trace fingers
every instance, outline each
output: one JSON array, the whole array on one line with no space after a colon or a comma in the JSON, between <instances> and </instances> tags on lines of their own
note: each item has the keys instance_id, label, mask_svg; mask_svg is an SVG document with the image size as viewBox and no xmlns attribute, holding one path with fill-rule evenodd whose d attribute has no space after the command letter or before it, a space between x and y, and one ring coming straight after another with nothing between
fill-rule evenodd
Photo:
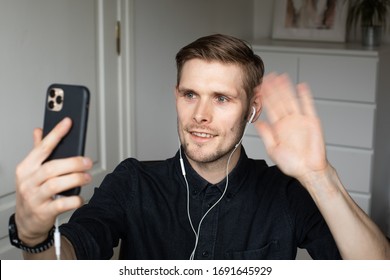
<instances>
[{"instance_id":1,"label":"fingers","mask_svg":"<svg viewBox=\"0 0 390 280\"><path fill-rule=\"evenodd\" d=\"M61 140L69 131L71 127L71 120L68 118L66 118L59 123L58 123L48 135L42 140L42 129L35 129L33 133L34 144L34 148L22 162L18 165L17 170L17 177L22 178L31 175L31 173L38 169L44 161L52 152Z\"/></svg>"},{"instance_id":2,"label":"fingers","mask_svg":"<svg viewBox=\"0 0 390 280\"><path fill-rule=\"evenodd\" d=\"M49 199L53 197L57 194L64 191L68 190L72 188L85 185L91 182L91 177L89 174L81 172L83 173L73 173L66 175L51 178L43 183L40 188L41 190L37 196L37 200L42 201L46 199Z\"/></svg>"},{"instance_id":3,"label":"fingers","mask_svg":"<svg viewBox=\"0 0 390 280\"><path fill-rule=\"evenodd\" d=\"M35 238L40 238L43 234L47 234L47 230L51 227L56 216L66 211L80 207L82 204L82 200L80 196L63 197L53 200L54 196L63 191L90 183L91 179L90 175L86 173L93 166L93 162L89 159L84 157L75 157L45 161L57 145L70 130L72 123L69 118L65 118L50 132L42 139L43 134L42 129L35 129L33 133L34 148L20 164L16 167L16 213L18 214L21 233L27 240L31 240Z\"/></svg>"},{"instance_id":4,"label":"fingers","mask_svg":"<svg viewBox=\"0 0 390 280\"><path fill-rule=\"evenodd\" d=\"M91 160L81 157L71 158L51 161L47 162L35 171L30 171L30 175L23 178L17 176L17 182L16 211L21 218L23 229L24 227L24 237L31 238L35 235L39 237L43 234L47 234L47 230L52 226L54 218L58 215L66 211L80 207L82 204L81 196L63 197L53 200L56 194L72 188L85 185L91 182L91 176L85 172L94 165Z\"/></svg>"},{"instance_id":5,"label":"fingers","mask_svg":"<svg viewBox=\"0 0 390 280\"><path fill-rule=\"evenodd\" d=\"M297 85L297 91L300 101L301 105L302 113L309 116L315 117L317 116L313 100L309 86L306 84L302 83Z\"/></svg>"},{"instance_id":6,"label":"fingers","mask_svg":"<svg viewBox=\"0 0 390 280\"><path fill-rule=\"evenodd\" d=\"M75 158L60 159L47 162L35 171L23 178L18 178L18 193L22 194L26 200L30 200L32 204L36 204L38 205L43 202L51 199L56 194L74 187L86 185L91 182L91 176L86 171L93 167L93 163L90 159L82 157L73 157Z\"/></svg>"},{"instance_id":7,"label":"fingers","mask_svg":"<svg viewBox=\"0 0 390 280\"><path fill-rule=\"evenodd\" d=\"M275 140L274 135L272 131L270 126L266 123L262 121L258 121L254 123L255 127L259 134L263 142L268 154L270 154L270 153L275 145L276 141Z\"/></svg>"},{"instance_id":8,"label":"fingers","mask_svg":"<svg viewBox=\"0 0 390 280\"><path fill-rule=\"evenodd\" d=\"M56 199L50 205L48 210L51 210L53 214L54 213L61 213L78 208L83 204L83 200L82 197L78 196L69 196L67 197L63 196L65 197L60 197Z\"/></svg>"},{"instance_id":9,"label":"fingers","mask_svg":"<svg viewBox=\"0 0 390 280\"><path fill-rule=\"evenodd\" d=\"M70 118L66 118L54 127L55 128L42 140L42 129L35 129L33 133L34 144L34 148L30 153L16 168L16 176L17 190L24 198L24 200L29 200L29 196L37 193L36 202L41 201L50 200L52 196L59 192L89 183L91 177L85 172L92 168L93 164L90 159L82 157L75 157L48 161L42 164L61 140L68 132L72 124Z\"/></svg>"},{"instance_id":10,"label":"fingers","mask_svg":"<svg viewBox=\"0 0 390 280\"><path fill-rule=\"evenodd\" d=\"M275 122L280 119L288 115L298 113L300 112L299 104L296 95L294 87L288 76L284 74L283 75L279 75L272 73L265 77L262 86L261 91L261 95L263 104L266 109L268 118L270 122Z\"/></svg>"},{"instance_id":11,"label":"fingers","mask_svg":"<svg viewBox=\"0 0 390 280\"><path fill-rule=\"evenodd\" d=\"M51 154L54 149L62 139L69 131L72 125L71 118L65 118L55 126L51 132L47 134L45 138L40 141L38 139L39 134L43 133L34 131L34 142L38 144L29 156L30 162L37 162L41 163Z\"/></svg>"},{"instance_id":12,"label":"fingers","mask_svg":"<svg viewBox=\"0 0 390 280\"><path fill-rule=\"evenodd\" d=\"M42 165L42 168L38 169L34 177L33 185L40 185L49 179L54 177L61 176L72 173L76 173L85 172L90 169L93 165L92 161L88 158L82 157L74 157L70 158L52 160L47 162Z\"/></svg>"},{"instance_id":13,"label":"fingers","mask_svg":"<svg viewBox=\"0 0 390 280\"><path fill-rule=\"evenodd\" d=\"M264 107L266 108L267 115L270 122L273 123L289 115L296 114L303 114L311 116L316 116L310 89L307 85L303 83L298 85L295 87L289 78L286 74L279 75L272 73L267 75L264 79L261 91L261 95Z\"/></svg>"}]
</instances>

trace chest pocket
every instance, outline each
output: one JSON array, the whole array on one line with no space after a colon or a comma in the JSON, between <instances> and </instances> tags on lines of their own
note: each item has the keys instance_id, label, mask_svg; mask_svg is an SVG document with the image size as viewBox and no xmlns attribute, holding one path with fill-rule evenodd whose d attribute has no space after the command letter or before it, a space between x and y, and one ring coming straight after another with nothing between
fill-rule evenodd
<instances>
[{"instance_id":1,"label":"chest pocket","mask_svg":"<svg viewBox=\"0 0 390 280\"><path fill-rule=\"evenodd\" d=\"M278 240L273 240L261 248L244 251L240 251L230 252L225 253L225 257L226 259L237 260L269 260L280 259L280 255L279 244Z\"/></svg>"}]
</instances>

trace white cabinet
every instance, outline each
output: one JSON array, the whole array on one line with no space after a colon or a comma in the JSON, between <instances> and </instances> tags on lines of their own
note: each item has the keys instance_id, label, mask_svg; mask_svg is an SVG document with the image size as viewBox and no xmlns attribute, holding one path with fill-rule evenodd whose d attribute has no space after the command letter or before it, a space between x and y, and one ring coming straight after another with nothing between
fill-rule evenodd
<instances>
[{"instance_id":1,"label":"white cabinet","mask_svg":"<svg viewBox=\"0 0 390 280\"><path fill-rule=\"evenodd\" d=\"M329 160L337 170L345 186L351 195L366 213L371 214L376 205L380 207L382 212L388 213L388 174L383 172L377 176L383 178L383 182L374 179L375 168L384 165L389 166L388 145L390 138L385 123L390 116L386 112L378 119L378 103L382 102L381 106L390 110L389 98L385 95L390 95L390 79L379 73L390 73L386 62L390 63L388 48L384 47L379 50L366 50L357 45L322 43L265 40L253 43L253 50L264 59L266 73L273 72L288 73L294 82L307 82L312 89L318 114L322 121ZM250 157L265 158L268 162L264 148L254 128L250 128L244 139L244 145ZM373 196L375 192L380 194L374 202ZM389 221L379 221L381 225L385 225ZM379 136L382 143L374 142Z\"/></svg>"}]
</instances>

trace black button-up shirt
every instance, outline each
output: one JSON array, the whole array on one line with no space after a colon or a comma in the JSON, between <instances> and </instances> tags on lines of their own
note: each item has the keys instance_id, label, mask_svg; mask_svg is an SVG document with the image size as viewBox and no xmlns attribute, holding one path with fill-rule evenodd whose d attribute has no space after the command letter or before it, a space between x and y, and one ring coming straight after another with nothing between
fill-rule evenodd
<instances>
[{"instance_id":1,"label":"black button-up shirt","mask_svg":"<svg viewBox=\"0 0 390 280\"><path fill-rule=\"evenodd\" d=\"M128 259L189 259L195 245L195 235L190 225L187 210L187 188L181 171L178 152L175 157L152 165L143 163L133 159L124 160L111 174L106 176L101 185L95 192L89 203L76 211L68 223L61 226L61 232L73 243L78 259L109 259L113 253L112 249L122 240L120 257ZM276 167L268 167L264 161L248 159L243 148L238 164L230 173L228 186L224 197L207 215L202 222L194 259L296 259L297 247L306 248L314 259L338 259L340 256L334 241L324 220L307 191L294 179L285 175ZM188 161L184 158L189 188L190 215L196 231L203 216L221 196L225 188L226 179L215 185L211 184L198 175L191 167Z\"/></svg>"}]
</instances>

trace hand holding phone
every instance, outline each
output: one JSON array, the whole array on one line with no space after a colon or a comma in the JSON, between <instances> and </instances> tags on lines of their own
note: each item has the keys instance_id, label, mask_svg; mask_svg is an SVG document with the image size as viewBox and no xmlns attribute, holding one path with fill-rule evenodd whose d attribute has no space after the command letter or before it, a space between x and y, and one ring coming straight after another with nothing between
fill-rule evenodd
<instances>
[{"instance_id":1,"label":"hand holding phone","mask_svg":"<svg viewBox=\"0 0 390 280\"><path fill-rule=\"evenodd\" d=\"M88 113L90 94L87 87L76 85L53 84L48 87L45 100L45 112L43 130L43 137L45 137L55 126L57 124L66 117L69 117L72 121L72 127L69 132L61 141L46 160L47 161L55 159L78 156L83 156L84 154L88 117ZM78 195L80 192L80 187L76 187L76 188L62 192L58 195Z\"/></svg>"}]
</instances>

